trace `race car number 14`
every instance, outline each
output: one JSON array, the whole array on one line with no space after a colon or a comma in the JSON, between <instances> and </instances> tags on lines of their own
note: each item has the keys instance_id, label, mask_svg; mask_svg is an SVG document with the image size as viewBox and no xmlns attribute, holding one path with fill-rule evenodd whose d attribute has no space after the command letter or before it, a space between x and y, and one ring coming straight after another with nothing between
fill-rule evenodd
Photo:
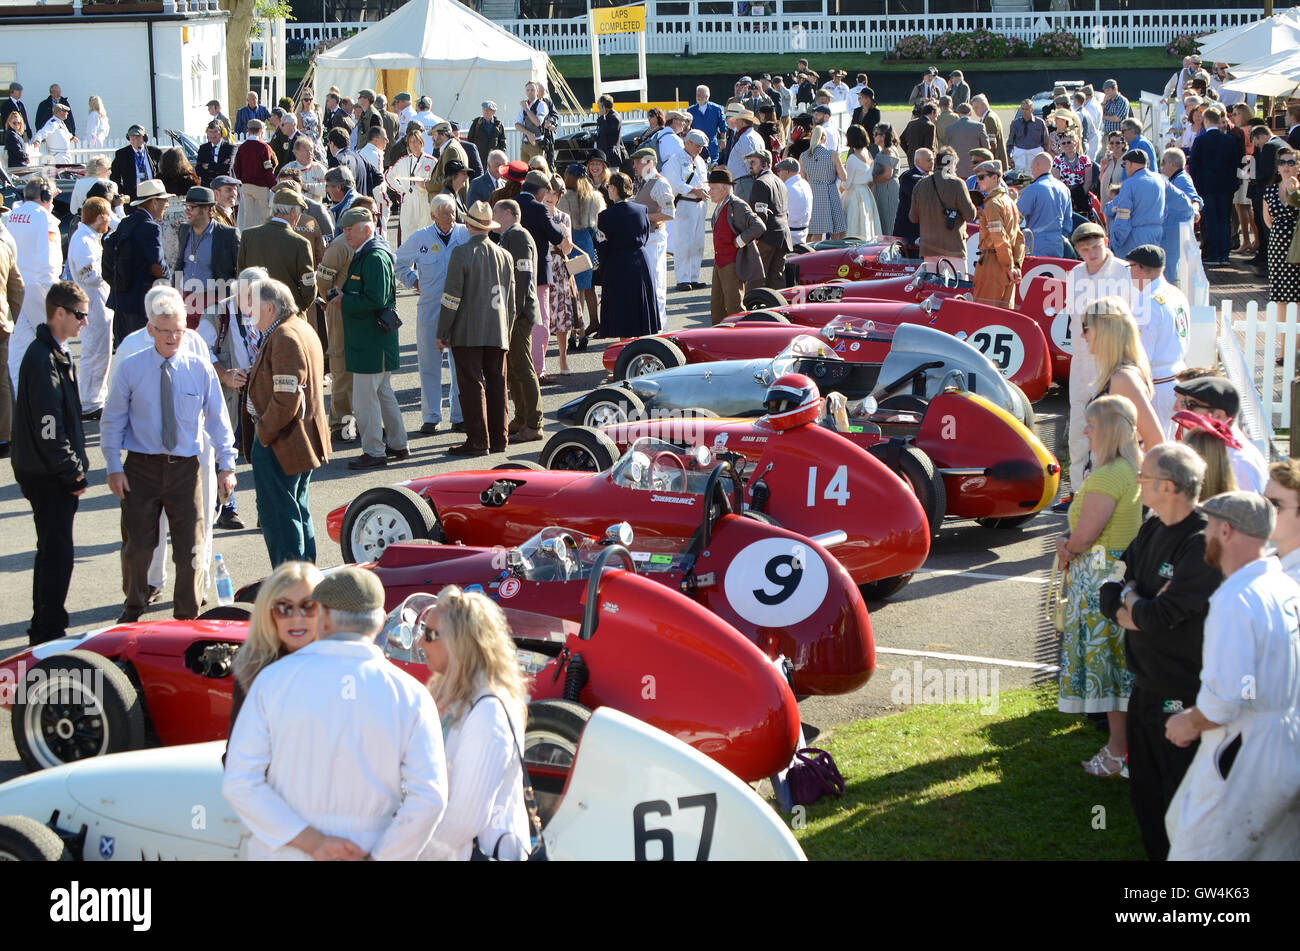
<instances>
[{"instance_id":1,"label":"race car number 14","mask_svg":"<svg viewBox=\"0 0 1300 951\"><path fill-rule=\"evenodd\" d=\"M814 613L824 601L829 581L827 568L816 551L790 539L768 538L750 544L738 553L726 570L724 592L731 607L744 619L756 625L780 627L800 623Z\"/></svg>"}]
</instances>

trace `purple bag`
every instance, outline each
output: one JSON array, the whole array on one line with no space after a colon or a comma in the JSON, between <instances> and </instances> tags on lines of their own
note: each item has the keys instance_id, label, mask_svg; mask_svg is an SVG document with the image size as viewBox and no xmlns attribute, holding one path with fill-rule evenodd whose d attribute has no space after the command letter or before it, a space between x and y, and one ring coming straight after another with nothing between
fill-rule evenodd
<instances>
[{"instance_id":1,"label":"purple bag","mask_svg":"<svg viewBox=\"0 0 1300 951\"><path fill-rule=\"evenodd\" d=\"M845 791L845 783L830 753L824 750L813 748L804 748L796 752L795 757L797 761L786 774L792 805L812 805L828 793L838 797Z\"/></svg>"}]
</instances>

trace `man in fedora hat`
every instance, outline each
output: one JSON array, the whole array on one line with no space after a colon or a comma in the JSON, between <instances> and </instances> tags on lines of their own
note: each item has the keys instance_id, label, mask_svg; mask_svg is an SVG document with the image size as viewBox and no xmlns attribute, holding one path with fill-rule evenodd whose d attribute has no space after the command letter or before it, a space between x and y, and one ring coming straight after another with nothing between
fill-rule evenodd
<instances>
[{"instance_id":1,"label":"man in fedora hat","mask_svg":"<svg viewBox=\"0 0 1300 951\"><path fill-rule=\"evenodd\" d=\"M713 240L714 262L712 274L711 317L713 325L741 309L744 286L751 281L760 282L764 277L762 261L754 242L767 230L762 221L744 201L733 195L731 174L724 168L714 168L708 176L710 198L716 205L713 220Z\"/></svg>"},{"instance_id":2,"label":"man in fedora hat","mask_svg":"<svg viewBox=\"0 0 1300 951\"><path fill-rule=\"evenodd\" d=\"M181 230L176 258L170 263L174 274L184 278L181 287L191 313L201 313L219 298L229 295L227 284L238 275L240 237L235 228L222 224L214 219L215 193L209 188L195 185L186 192L184 210L189 227Z\"/></svg>"},{"instance_id":3,"label":"man in fedora hat","mask_svg":"<svg viewBox=\"0 0 1300 951\"><path fill-rule=\"evenodd\" d=\"M289 286L301 313L306 313L308 305L315 299L315 267L310 242L294 230L307 207L301 195L292 188L282 187L271 194L271 218L268 223L242 231L238 254L238 270L254 265L264 267L270 277Z\"/></svg>"},{"instance_id":4,"label":"man in fedora hat","mask_svg":"<svg viewBox=\"0 0 1300 951\"><path fill-rule=\"evenodd\" d=\"M170 196L159 179L151 179L138 183L135 199L131 203L131 211L118 226L115 236L119 246L116 275L106 275L112 288L107 306L114 311L113 332L115 350L127 335L144 327L148 318L144 304L145 295L157 279L170 280L172 273L164 259L160 223Z\"/></svg>"},{"instance_id":5,"label":"man in fedora hat","mask_svg":"<svg viewBox=\"0 0 1300 951\"><path fill-rule=\"evenodd\" d=\"M499 228L487 203L477 202L466 211L465 223L471 235L467 242L451 250L438 327L438 349L451 349L457 372L467 442L448 449L452 455L471 456L504 451L508 442L505 365L510 339L510 326L516 315L515 261L509 252L488 240L490 232Z\"/></svg>"},{"instance_id":6,"label":"man in fedora hat","mask_svg":"<svg viewBox=\"0 0 1300 951\"><path fill-rule=\"evenodd\" d=\"M161 159L161 150L155 146L147 145L148 136L143 127L135 123L127 129L127 137L130 144L116 151L110 167L110 180L114 182L122 194L133 201L137 196L137 188L140 183L156 177Z\"/></svg>"},{"instance_id":7,"label":"man in fedora hat","mask_svg":"<svg viewBox=\"0 0 1300 951\"><path fill-rule=\"evenodd\" d=\"M384 624L384 589L372 571L347 566L317 584L309 600L291 608L303 614L321 613L319 638L261 672L251 687L229 740L222 792L253 834L248 850L250 859L413 860L420 854L443 815L448 799L447 768L438 711L426 686L390 662L375 641Z\"/></svg>"}]
</instances>

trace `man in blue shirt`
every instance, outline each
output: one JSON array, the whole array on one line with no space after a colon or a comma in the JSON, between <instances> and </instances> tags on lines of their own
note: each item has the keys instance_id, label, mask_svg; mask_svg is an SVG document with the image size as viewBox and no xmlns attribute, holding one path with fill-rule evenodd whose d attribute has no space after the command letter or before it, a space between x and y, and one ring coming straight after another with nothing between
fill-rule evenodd
<instances>
[{"instance_id":1,"label":"man in blue shirt","mask_svg":"<svg viewBox=\"0 0 1300 951\"><path fill-rule=\"evenodd\" d=\"M1148 169L1146 153L1138 149L1131 149L1123 155L1123 162L1126 176L1117 195L1104 207L1110 228L1110 248L1116 257L1123 259L1132 248L1145 244L1160 244L1165 211L1164 184L1158 176Z\"/></svg>"},{"instance_id":2,"label":"man in blue shirt","mask_svg":"<svg viewBox=\"0 0 1300 951\"><path fill-rule=\"evenodd\" d=\"M260 105L258 94L254 91L250 91L247 96L247 105L237 110L233 132L236 138L244 138L247 133L247 123L252 119L258 119L266 122L270 117L270 112L264 105Z\"/></svg>"},{"instance_id":3,"label":"man in blue shirt","mask_svg":"<svg viewBox=\"0 0 1300 951\"><path fill-rule=\"evenodd\" d=\"M1164 277L1169 283L1177 285L1182 246L1183 224L1192 227L1204 204L1185 168L1184 154L1179 148L1169 148L1162 157L1161 172L1165 180L1165 208L1160 245L1165 254Z\"/></svg>"},{"instance_id":4,"label":"man in blue shirt","mask_svg":"<svg viewBox=\"0 0 1300 951\"><path fill-rule=\"evenodd\" d=\"M216 453L218 494L225 499L235 490L234 438L220 385L209 359L181 347L186 331L186 307L178 291L168 286L151 291L146 302L149 334L155 346L126 358L115 371L101 421L101 447L105 456L109 488L121 501L123 588L126 600L118 623L136 622L149 602L148 566L159 537L159 514L166 513L172 539L176 577L173 614L177 619L196 618L201 602L203 572L199 557L209 514L202 500L204 449L201 435L205 431Z\"/></svg>"},{"instance_id":5,"label":"man in blue shirt","mask_svg":"<svg viewBox=\"0 0 1300 951\"><path fill-rule=\"evenodd\" d=\"M696 103L687 109L691 122L691 129L703 132L708 138L709 164L716 163L719 154L718 135L725 127L725 118L723 108L710 101L710 88L705 85L698 85L696 91Z\"/></svg>"},{"instance_id":6,"label":"man in blue shirt","mask_svg":"<svg viewBox=\"0 0 1300 951\"><path fill-rule=\"evenodd\" d=\"M333 237L337 238L341 233L340 218L351 206L358 193L354 190L355 180L348 166L340 165L327 171L325 177L326 195L331 204L331 214L335 223Z\"/></svg>"},{"instance_id":7,"label":"man in blue shirt","mask_svg":"<svg viewBox=\"0 0 1300 951\"><path fill-rule=\"evenodd\" d=\"M1133 118L1127 118L1121 124L1121 135L1125 140L1128 150L1138 149L1147 154L1147 170L1155 170L1158 166L1158 160L1152 143L1142 135L1142 127L1140 122ZM1120 176L1122 182L1127 176L1127 171Z\"/></svg>"},{"instance_id":8,"label":"man in blue shirt","mask_svg":"<svg viewBox=\"0 0 1300 951\"><path fill-rule=\"evenodd\" d=\"M1017 205L1025 227L1033 234L1033 253L1038 256L1063 257L1065 235L1072 231L1072 205L1069 189L1052 175L1052 157L1046 153L1038 153L1031 162L1032 182L1021 189Z\"/></svg>"}]
</instances>

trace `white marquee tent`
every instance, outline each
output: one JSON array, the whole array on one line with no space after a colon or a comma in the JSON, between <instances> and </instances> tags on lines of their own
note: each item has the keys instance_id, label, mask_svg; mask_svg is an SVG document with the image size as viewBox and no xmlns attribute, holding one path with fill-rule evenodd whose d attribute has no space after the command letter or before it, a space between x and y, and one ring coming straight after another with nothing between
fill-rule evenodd
<instances>
[{"instance_id":1,"label":"white marquee tent","mask_svg":"<svg viewBox=\"0 0 1300 951\"><path fill-rule=\"evenodd\" d=\"M528 80L546 80L548 57L456 0L411 0L388 17L317 56L313 86L321 103L326 90L334 84L347 96L367 87L392 97L396 92L409 91L416 100L422 95L431 97L434 114L457 121L463 130L481 111L480 102L493 99L499 106L498 118L511 130Z\"/></svg>"}]
</instances>

